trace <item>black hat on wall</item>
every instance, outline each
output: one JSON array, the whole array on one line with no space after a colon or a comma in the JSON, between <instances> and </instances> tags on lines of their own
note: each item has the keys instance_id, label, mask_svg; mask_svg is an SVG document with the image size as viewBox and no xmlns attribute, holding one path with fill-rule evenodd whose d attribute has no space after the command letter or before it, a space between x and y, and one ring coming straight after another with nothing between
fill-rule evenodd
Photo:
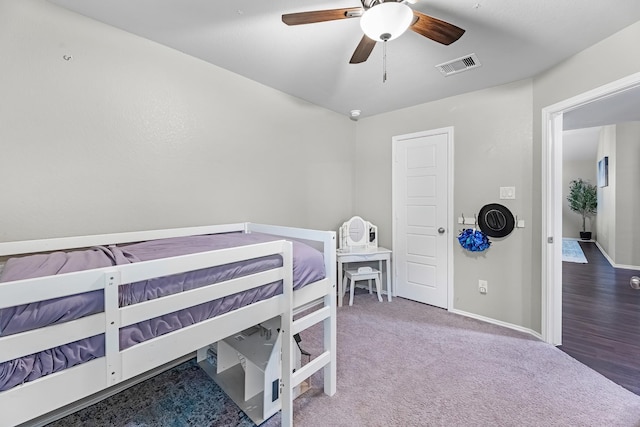
<instances>
[{"instance_id":1,"label":"black hat on wall","mask_svg":"<svg viewBox=\"0 0 640 427\"><path fill-rule=\"evenodd\" d=\"M478 224L482 232L491 237L504 237L510 234L514 228L515 224L514 216L508 208L499 204L494 203L492 204L488 204L482 207L478 216Z\"/></svg>"}]
</instances>

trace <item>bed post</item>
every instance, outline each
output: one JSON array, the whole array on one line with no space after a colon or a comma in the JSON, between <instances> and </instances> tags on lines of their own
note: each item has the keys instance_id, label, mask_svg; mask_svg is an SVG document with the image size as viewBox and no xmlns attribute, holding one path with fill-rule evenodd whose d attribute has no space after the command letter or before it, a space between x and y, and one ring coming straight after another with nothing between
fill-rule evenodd
<instances>
[{"instance_id":1,"label":"bed post","mask_svg":"<svg viewBox=\"0 0 640 427\"><path fill-rule=\"evenodd\" d=\"M330 254L325 259L325 270L330 280L333 290L334 291L324 297L324 305L330 307L330 316L323 321L324 331L323 335L324 345L324 350L330 352L330 363L324 367L324 393L330 396L336 394L337 360L336 351L337 345L336 334L337 336L336 307L337 305L336 296L336 234L332 233L329 239L325 240L324 254Z\"/></svg>"},{"instance_id":2,"label":"bed post","mask_svg":"<svg viewBox=\"0 0 640 427\"><path fill-rule=\"evenodd\" d=\"M286 427L293 426L293 370L295 367L295 359L293 351L293 255L293 245L289 240L283 243L283 269L285 276L283 279L283 302L281 319L282 341L282 367L281 371L282 383L281 408L281 426Z\"/></svg>"},{"instance_id":3,"label":"bed post","mask_svg":"<svg viewBox=\"0 0 640 427\"><path fill-rule=\"evenodd\" d=\"M120 270L113 270L104 272L104 302L105 324L105 346L106 368L106 384L113 385L121 381L122 377L122 365L120 356L119 339L120 320L119 305L119 287L121 283L121 279Z\"/></svg>"}]
</instances>

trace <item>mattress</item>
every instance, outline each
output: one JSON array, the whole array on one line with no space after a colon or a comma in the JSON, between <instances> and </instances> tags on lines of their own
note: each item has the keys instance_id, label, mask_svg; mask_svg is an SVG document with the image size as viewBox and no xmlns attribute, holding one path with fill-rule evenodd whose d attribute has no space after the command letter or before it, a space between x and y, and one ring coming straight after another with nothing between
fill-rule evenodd
<instances>
[{"instance_id":1,"label":"mattress","mask_svg":"<svg viewBox=\"0 0 640 427\"><path fill-rule=\"evenodd\" d=\"M278 240L278 237L257 233L226 233L220 234L171 238L125 245L97 247L85 250L32 255L8 260L0 276L0 282L4 282L138 262ZM119 286L119 303L122 307L282 266L282 257L274 255ZM150 339L228 312L255 302L269 298L282 292L282 282L280 281L135 324L120 329L120 350L125 349ZM0 337L68 321L103 311L104 307L104 295L102 290L32 303L0 310ZM103 335L98 335L20 358L0 363L0 391L102 356L105 352ZM325 277L324 261L322 253L301 242L293 241L293 278L294 290Z\"/></svg>"}]
</instances>

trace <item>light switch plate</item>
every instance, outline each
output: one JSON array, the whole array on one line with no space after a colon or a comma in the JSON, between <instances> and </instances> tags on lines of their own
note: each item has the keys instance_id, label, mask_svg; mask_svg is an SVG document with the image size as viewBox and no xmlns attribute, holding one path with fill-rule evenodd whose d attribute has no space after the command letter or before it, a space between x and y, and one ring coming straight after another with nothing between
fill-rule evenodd
<instances>
[{"instance_id":1,"label":"light switch plate","mask_svg":"<svg viewBox=\"0 0 640 427\"><path fill-rule=\"evenodd\" d=\"M514 187L500 187L500 199L515 199L515 192L516 188Z\"/></svg>"}]
</instances>

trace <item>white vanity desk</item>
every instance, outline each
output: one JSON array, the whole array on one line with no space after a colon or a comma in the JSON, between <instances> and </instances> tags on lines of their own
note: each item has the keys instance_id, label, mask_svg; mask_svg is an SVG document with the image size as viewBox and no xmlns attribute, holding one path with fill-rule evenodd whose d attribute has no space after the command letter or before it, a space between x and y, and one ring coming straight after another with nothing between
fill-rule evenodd
<instances>
[{"instance_id":1,"label":"white vanity desk","mask_svg":"<svg viewBox=\"0 0 640 427\"><path fill-rule=\"evenodd\" d=\"M352 263L378 261L379 270L383 272L382 263L385 262L386 272L387 293L388 301L391 301L392 297L391 266L391 250L383 247L353 247L349 248L337 249L338 277L338 306L343 306L343 300L344 289L343 278L343 264Z\"/></svg>"}]
</instances>

